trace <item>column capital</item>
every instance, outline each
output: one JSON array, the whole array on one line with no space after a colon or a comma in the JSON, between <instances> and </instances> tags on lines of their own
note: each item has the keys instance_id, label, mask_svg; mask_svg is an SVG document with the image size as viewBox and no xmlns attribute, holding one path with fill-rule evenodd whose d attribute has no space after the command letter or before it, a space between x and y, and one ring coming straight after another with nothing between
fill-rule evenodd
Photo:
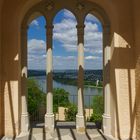
<instances>
[{"instance_id":1,"label":"column capital","mask_svg":"<svg viewBox=\"0 0 140 140\"><path fill-rule=\"evenodd\" d=\"M53 30L54 26L52 25L46 25L45 27L47 31L47 36L52 36L53 34Z\"/></svg>"},{"instance_id":2,"label":"column capital","mask_svg":"<svg viewBox=\"0 0 140 140\"><path fill-rule=\"evenodd\" d=\"M85 25L83 24L79 24L75 27L77 28L77 33L79 37L81 35L84 36L84 31Z\"/></svg>"},{"instance_id":3,"label":"column capital","mask_svg":"<svg viewBox=\"0 0 140 140\"><path fill-rule=\"evenodd\" d=\"M54 27L54 25L46 25L45 28L48 29L53 29Z\"/></svg>"}]
</instances>

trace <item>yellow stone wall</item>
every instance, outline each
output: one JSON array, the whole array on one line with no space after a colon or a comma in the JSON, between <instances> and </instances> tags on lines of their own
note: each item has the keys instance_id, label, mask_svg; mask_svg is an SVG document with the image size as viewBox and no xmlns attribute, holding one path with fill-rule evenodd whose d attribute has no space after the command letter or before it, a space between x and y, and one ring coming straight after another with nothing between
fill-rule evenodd
<instances>
[{"instance_id":1,"label":"yellow stone wall","mask_svg":"<svg viewBox=\"0 0 140 140\"><path fill-rule=\"evenodd\" d=\"M136 118L137 120L136 119L137 130L136 128L137 132L137 139L140 140L140 10L139 5L140 7L140 1L138 0L134 0L133 7L134 13L133 11L134 17L134 38L136 49L135 53L136 51L136 100L137 98L136 107Z\"/></svg>"},{"instance_id":2,"label":"yellow stone wall","mask_svg":"<svg viewBox=\"0 0 140 140\"><path fill-rule=\"evenodd\" d=\"M113 0L115 1L110 1L110 5L107 0L102 2L102 5L100 1L97 2L104 7L108 14L111 20L111 35L111 59L111 63L110 61L111 67L111 117L112 121L111 126L112 134L114 137L123 139L134 138L136 137L136 131L135 127L136 123L135 112L135 106L136 102L135 93L135 51L133 31L133 9L131 1L125 0L122 1L118 0Z\"/></svg>"},{"instance_id":3,"label":"yellow stone wall","mask_svg":"<svg viewBox=\"0 0 140 140\"><path fill-rule=\"evenodd\" d=\"M3 95L1 91L1 33L2 35L1 28L1 24L3 23L0 22L0 127L1 125L0 130L0 139L2 137L3 133L3 104L2 103L3 99ZM1 22L1 12L2 8L3 0L1 0L0 3L0 20Z\"/></svg>"}]
</instances>

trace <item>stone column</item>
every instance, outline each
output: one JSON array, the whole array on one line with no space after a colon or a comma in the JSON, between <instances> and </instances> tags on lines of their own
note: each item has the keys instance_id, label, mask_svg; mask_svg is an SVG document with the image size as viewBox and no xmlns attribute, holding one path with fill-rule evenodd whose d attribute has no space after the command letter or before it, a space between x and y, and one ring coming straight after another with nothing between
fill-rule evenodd
<instances>
[{"instance_id":1,"label":"stone column","mask_svg":"<svg viewBox=\"0 0 140 140\"><path fill-rule=\"evenodd\" d=\"M52 60L53 60L52 48L53 36L52 38L53 34L53 27L51 24L46 26L47 30L46 33L47 31L47 66L46 70L47 78L47 93L46 97L47 103L47 111L45 117L45 125L46 131L48 131L53 132L54 128L54 121L53 106L53 64Z\"/></svg>"},{"instance_id":2,"label":"stone column","mask_svg":"<svg viewBox=\"0 0 140 140\"><path fill-rule=\"evenodd\" d=\"M21 58L21 83L20 87L21 91L21 133L27 133L29 130L29 117L27 107L27 92L28 94L27 87L27 33L28 27L22 27L21 32L21 56L20 54Z\"/></svg>"},{"instance_id":3,"label":"stone column","mask_svg":"<svg viewBox=\"0 0 140 140\"><path fill-rule=\"evenodd\" d=\"M76 116L76 128L78 133L85 133L85 120L84 105L84 94L83 96L84 92L83 94L84 86L84 27L86 26L82 25L78 25L77 27L78 37L78 112Z\"/></svg>"},{"instance_id":4,"label":"stone column","mask_svg":"<svg viewBox=\"0 0 140 140\"><path fill-rule=\"evenodd\" d=\"M111 53L111 49L109 45L110 41L110 30L109 26L104 26L103 31L103 66L104 68L103 73L104 77L103 75L104 85L104 107L103 122L103 131L105 135L110 136L111 134L111 122L110 107L110 96L111 92L110 87L110 65Z\"/></svg>"}]
</instances>

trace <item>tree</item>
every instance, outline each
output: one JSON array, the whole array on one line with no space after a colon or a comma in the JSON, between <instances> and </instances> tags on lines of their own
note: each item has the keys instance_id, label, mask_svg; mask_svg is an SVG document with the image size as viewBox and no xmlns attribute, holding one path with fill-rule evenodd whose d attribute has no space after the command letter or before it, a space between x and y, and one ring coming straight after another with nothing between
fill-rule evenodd
<instances>
[{"instance_id":1,"label":"tree","mask_svg":"<svg viewBox=\"0 0 140 140\"><path fill-rule=\"evenodd\" d=\"M66 121L75 121L76 119L77 110L77 106L73 104L70 104L66 110L65 108L65 117Z\"/></svg>"},{"instance_id":2,"label":"tree","mask_svg":"<svg viewBox=\"0 0 140 140\"><path fill-rule=\"evenodd\" d=\"M93 109L93 113L91 117L91 121L95 122L98 128L101 128L102 118L103 113L104 111L104 107L103 96L99 95L98 96L94 96L93 99L93 103L92 107Z\"/></svg>"},{"instance_id":3,"label":"tree","mask_svg":"<svg viewBox=\"0 0 140 140\"><path fill-rule=\"evenodd\" d=\"M54 88L53 91L53 96L54 94L53 99L54 112L57 112L58 110L58 108L59 106L66 107L68 106L70 102L69 101L69 92L65 91L64 89L58 88Z\"/></svg>"},{"instance_id":4,"label":"tree","mask_svg":"<svg viewBox=\"0 0 140 140\"><path fill-rule=\"evenodd\" d=\"M38 109L40 105L45 104L45 100L46 98L45 93L42 93L44 92L40 90L38 85L36 81L32 78L29 78L28 81L27 85L28 83L28 111L30 115L31 115Z\"/></svg>"}]
</instances>

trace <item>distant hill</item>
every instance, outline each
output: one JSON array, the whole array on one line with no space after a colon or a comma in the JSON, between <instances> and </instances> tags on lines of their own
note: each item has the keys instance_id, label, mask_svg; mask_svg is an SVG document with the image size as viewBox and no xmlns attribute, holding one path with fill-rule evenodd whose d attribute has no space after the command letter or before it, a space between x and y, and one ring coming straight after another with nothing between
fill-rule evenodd
<instances>
[{"instance_id":1,"label":"distant hill","mask_svg":"<svg viewBox=\"0 0 140 140\"><path fill-rule=\"evenodd\" d=\"M94 77L95 78L96 76L96 79L100 79L101 80L102 79L103 71L104 70L85 70L85 80L86 78L89 79ZM72 79L72 77L76 78L78 73L78 71L76 70L54 70L54 75L60 75L58 74L65 75L67 76L65 77L71 77ZM45 76L46 75L46 71L44 70L28 70L28 75L29 77L34 76Z\"/></svg>"},{"instance_id":2,"label":"distant hill","mask_svg":"<svg viewBox=\"0 0 140 140\"><path fill-rule=\"evenodd\" d=\"M28 75L29 77L36 76L45 76L46 75L46 71L44 70L28 70Z\"/></svg>"}]
</instances>

